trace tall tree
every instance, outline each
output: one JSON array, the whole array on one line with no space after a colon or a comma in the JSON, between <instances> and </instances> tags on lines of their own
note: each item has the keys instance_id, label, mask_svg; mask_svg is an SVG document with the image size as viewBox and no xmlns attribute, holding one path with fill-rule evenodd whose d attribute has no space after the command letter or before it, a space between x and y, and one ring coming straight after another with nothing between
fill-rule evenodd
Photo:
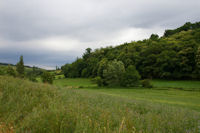
<instances>
[{"instance_id":1,"label":"tall tree","mask_svg":"<svg viewBox=\"0 0 200 133\"><path fill-rule=\"evenodd\" d=\"M19 77L24 77L24 65L23 56L20 56L20 60L16 65L16 69L18 73Z\"/></svg>"},{"instance_id":2,"label":"tall tree","mask_svg":"<svg viewBox=\"0 0 200 133\"><path fill-rule=\"evenodd\" d=\"M85 59L85 60L90 57L90 56L92 49L91 48L87 48L85 51L85 53L83 55L83 59Z\"/></svg>"}]
</instances>

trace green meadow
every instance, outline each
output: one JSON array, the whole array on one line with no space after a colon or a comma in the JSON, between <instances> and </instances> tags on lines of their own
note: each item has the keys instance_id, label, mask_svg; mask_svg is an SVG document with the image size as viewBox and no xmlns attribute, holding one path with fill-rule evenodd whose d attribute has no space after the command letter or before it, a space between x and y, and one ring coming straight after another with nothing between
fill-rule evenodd
<instances>
[{"instance_id":1,"label":"green meadow","mask_svg":"<svg viewBox=\"0 0 200 133\"><path fill-rule=\"evenodd\" d=\"M184 90L185 88L180 89L185 82L189 87L189 82L176 81L176 87L178 88L173 89L174 81L152 81L155 87L151 89L139 88L114 88L98 87L88 79L76 78L78 79L56 79L53 85L38 83L34 83L27 80L14 78L5 76L0 76L0 119L1 123L0 128L0 132L16 132L25 133L29 132L38 133L54 133L58 132L65 133L65 132L69 133L73 132L78 133L86 132L85 133L147 133L182 133L186 132L191 133L197 133L200 131L199 127L200 123L200 92L197 86L195 90ZM190 81L190 85L194 87L194 83L199 84L199 81Z\"/></svg>"},{"instance_id":2,"label":"green meadow","mask_svg":"<svg viewBox=\"0 0 200 133\"><path fill-rule=\"evenodd\" d=\"M84 91L99 93L106 95L135 100L141 100L141 101L157 103L162 104L166 104L172 106L177 106L185 108L192 109L198 111L200 111L200 81L183 81L179 80L175 81L161 80L153 80L152 83L155 87L153 89L143 88L118 88L98 87L94 84L92 83L90 79L79 78L75 78L71 79L69 78L67 79L59 79L54 81L54 84L58 86L67 87L72 87L84 89Z\"/></svg>"}]
</instances>

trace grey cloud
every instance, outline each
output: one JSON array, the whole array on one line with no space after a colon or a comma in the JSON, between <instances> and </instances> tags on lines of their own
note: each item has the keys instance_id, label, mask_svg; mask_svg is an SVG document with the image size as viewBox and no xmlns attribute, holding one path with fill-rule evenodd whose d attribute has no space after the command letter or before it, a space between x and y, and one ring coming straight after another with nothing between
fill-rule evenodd
<instances>
[{"instance_id":1,"label":"grey cloud","mask_svg":"<svg viewBox=\"0 0 200 133\"><path fill-rule=\"evenodd\" d=\"M200 14L200 0L175 0L171 1L167 0L105 0L72 0L74 1L66 0L35 0L31 1L23 0L0 0L0 37L4 40L16 43L15 47L22 47L21 42L28 42L34 40L40 40L47 38L61 36L65 36L73 40L77 40L84 48L91 45L91 43L114 40L118 33L119 33L125 29L133 28L148 29L152 29L152 34L155 28L165 29L178 27L188 21L194 22L200 20L199 14ZM34 59L43 60L39 57L43 56L44 58L51 57L51 51L47 49L44 54L37 54L26 46L26 50L18 50L20 54L26 51L30 51L26 54L34 63ZM54 59L54 58L49 59L49 62L65 58L71 55L75 58L75 54L69 53L66 57L66 54L61 55L54 51L54 53L58 58ZM5 59L7 57L12 58L5 53L1 53L1 57ZM8 48L4 51L9 51L9 47L13 46L7 42ZM60 62L64 62L65 60L60 60ZM0 46L4 43L0 42ZM77 51L76 47L73 51ZM70 45L67 42L66 45ZM79 52L78 55L82 55ZM72 60L68 59L66 60L71 61ZM12 55L13 51L10 52Z\"/></svg>"},{"instance_id":2,"label":"grey cloud","mask_svg":"<svg viewBox=\"0 0 200 133\"><path fill-rule=\"evenodd\" d=\"M55 66L61 66L68 62L69 63L73 61L77 58L78 54L80 57L80 54L75 51L71 51L61 52L56 53L52 51L44 50L33 51L24 49L25 50L18 50L18 48L14 47L10 48L11 49L6 48L0 49L0 62L4 62L16 64L19 59L20 55L22 55L24 56L24 60L25 64L36 65L40 65L38 64L45 66L54 67L55 69Z\"/></svg>"}]
</instances>

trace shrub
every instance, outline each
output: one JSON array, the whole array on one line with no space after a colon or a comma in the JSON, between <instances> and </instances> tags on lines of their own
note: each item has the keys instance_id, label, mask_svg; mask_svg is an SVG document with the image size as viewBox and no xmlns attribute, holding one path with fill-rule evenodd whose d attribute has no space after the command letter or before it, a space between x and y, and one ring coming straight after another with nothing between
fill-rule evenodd
<instances>
[{"instance_id":1,"label":"shrub","mask_svg":"<svg viewBox=\"0 0 200 133\"><path fill-rule=\"evenodd\" d=\"M139 86L140 82L139 81L141 77L137 70L136 70L135 66L131 65L126 69L126 71L123 76L123 79L121 81L121 85L127 87L132 87Z\"/></svg>"},{"instance_id":2,"label":"shrub","mask_svg":"<svg viewBox=\"0 0 200 133\"><path fill-rule=\"evenodd\" d=\"M8 64L7 70L7 74L14 77L16 76L16 71L12 68L14 67L12 67L9 65Z\"/></svg>"},{"instance_id":3,"label":"shrub","mask_svg":"<svg viewBox=\"0 0 200 133\"><path fill-rule=\"evenodd\" d=\"M6 75L6 71L4 67L0 67L0 75Z\"/></svg>"},{"instance_id":4,"label":"shrub","mask_svg":"<svg viewBox=\"0 0 200 133\"><path fill-rule=\"evenodd\" d=\"M151 84L151 80L147 79L145 79L141 81L142 85L142 87L149 88L153 88L153 85Z\"/></svg>"},{"instance_id":5,"label":"shrub","mask_svg":"<svg viewBox=\"0 0 200 133\"><path fill-rule=\"evenodd\" d=\"M45 83L49 83L52 84L53 82L54 76L52 74L45 71L44 71L41 77L43 82Z\"/></svg>"},{"instance_id":6,"label":"shrub","mask_svg":"<svg viewBox=\"0 0 200 133\"><path fill-rule=\"evenodd\" d=\"M37 82L36 77L37 76L31 75L28 77L30 81L35 82Z\"/></svg>"}]
</instances>

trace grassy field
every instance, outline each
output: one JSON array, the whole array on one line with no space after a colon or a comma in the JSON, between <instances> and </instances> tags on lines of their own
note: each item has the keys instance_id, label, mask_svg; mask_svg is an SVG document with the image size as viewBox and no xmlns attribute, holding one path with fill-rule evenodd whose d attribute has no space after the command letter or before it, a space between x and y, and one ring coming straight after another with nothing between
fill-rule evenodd
<instances>
[{"instance_id":1,"label":"grassy field","mask_svg":"<svg viewBox=\"0 0 200 133\"><path fill-rule=\"evenodd\" d=\"M24 80L0 76L0 132L25 132L42 133L73 132L80 133L84 132L91 133L109 133L111 132L118 133L197 133L200 131L199 126L200 126L199 95L200 95L199 91L187 91L172 89L148 89L134 88L130 89L116 88L98 88L87 79L59 79L54 82L55 86L39 83L34 83ZM67 88L71 85L71 89Z\"/></svg>"},{"instance_id":2,"label":"grassy field","mask_svg":"<svg viewBox=\"0 0 200 133\"><path fill-rule=\"evenodd\" d=\"M128 88L130 89L122 88L114 88L98 87L94 84L88 79L82 79L78 78L76 79L72 79L68 78L70 79L63 79L55 80L54 84L60 86L72 86L76 87L81 86L85 89L85 91L95 92L107 95L112 96L120 97L135 100L139 100L147 102L151 102L155 103L166 104L172 106L177 106L189 109L192 109L200 112L200 81L175 81L157 80L153 80L152 82L155 88L151 89L139 88ZM184 91L186 90L190 90L190 88L196 89L194 90L196 91ZM180 90L183 89L185 90Z\"/></svg>"},{"instance_id":3,"label":"grassy field","mask_svg":"<svg viewBox=\"0 0 200 133\"><path fill-rule=\"evenodd\" d=\"M74 87L85 87L83 88L92 87L97 87L97 86L96 84L92 84L90 80L91 79L77 78L72 79L74 78L67 78L69 79L63 78L61 79L54 80L54 85L61 87L73 86Z\"/></svg>"},{"instance_id":4,"label":"grassy field","mask_svg":"<svg viewBox=\"0 0 200 133\"><path fill-rule=\"evenodd\" d=\"M200 92L200 81L192 81L184 80L180 81L176 80L172 81L174 80L153 80L152 83L155 87L160 88L174 88L178 89L193 90L199 90Z\"/></svg>"}]
</instances>

